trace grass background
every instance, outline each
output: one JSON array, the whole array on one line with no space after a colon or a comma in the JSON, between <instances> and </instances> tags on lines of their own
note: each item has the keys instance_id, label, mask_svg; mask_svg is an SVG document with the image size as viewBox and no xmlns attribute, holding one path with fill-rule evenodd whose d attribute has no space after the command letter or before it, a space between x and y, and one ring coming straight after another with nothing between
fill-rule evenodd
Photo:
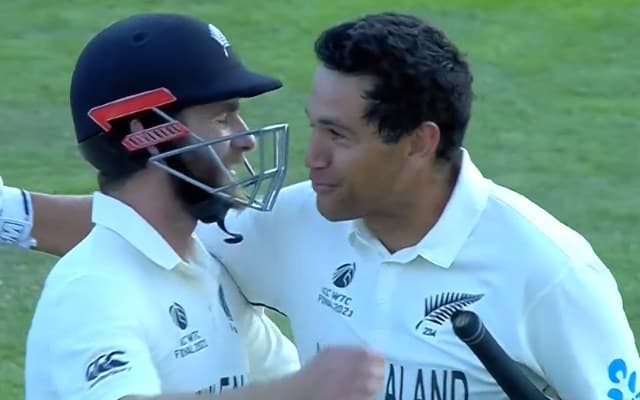
<instances>
[{"instance_id":1,"label":"grass background","mask_svg":"<svg viewBox=\"0 0 640 400\"><path fill-rule=\"evenodd\" d=\"M220 26L249 66L282 77L286 86L281 92L244 103L244 115L251 125L288 121L293 135L291 168L288 179L291 183L307 177L302 160L308 130L303 110L315 62L311 47L316 35L328 25L366 13L384 10L412 12L427 18L442 28L468 55L475 73L476 100L466 146L486 175L527 195L587 237L616 275L634 331L640 334L640 282L638 230L640 226L640 121L640 47L636 45L640 32L640 3L636 0L428 0L281 0L153 1L70 0L64 3L42 0L2 0L0 4L0 171L7 184L56 193L86 193L95 189L94 175L79 157L74 145L67 103L68 79L78 52L92 34L114 20L139 11L178 11L200 16ZM55 261L54 257L0 246L0 399L23 398L23 368L25 337L42 282Z\"/></svg>"}]
</instances>

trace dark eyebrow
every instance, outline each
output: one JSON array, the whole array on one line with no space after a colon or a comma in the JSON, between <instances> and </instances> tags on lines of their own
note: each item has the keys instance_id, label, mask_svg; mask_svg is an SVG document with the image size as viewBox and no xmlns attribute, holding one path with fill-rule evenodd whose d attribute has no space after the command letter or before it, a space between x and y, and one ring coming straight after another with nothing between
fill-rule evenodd
<instances>
[{"instance_id":1,"label":"dark eyebrow","mask_svg":"<svg viewBox=\"0 0 640 400\"><path fill-rule=\"evenodd\" d=\"M223 108L225 112L233 113L238 111L240 107L240 104L238 100L231 100L223 103L224 104Z\"/></svg>"},{"instance_id":2,"label":"dark eyebrow","mask_svg":"<svg viewBox=\"0 0 640 400\"><path fill-rule=\"evenodd\" d=\"M322 117L317 120L319 124L331 127L333 127L341 129L350 133L354 133L354 131L350 128L342 123L334 119L327 117ZM305 112L308 117L309 117L308 107L305 107Z\"/></svg>"}]
</instances>

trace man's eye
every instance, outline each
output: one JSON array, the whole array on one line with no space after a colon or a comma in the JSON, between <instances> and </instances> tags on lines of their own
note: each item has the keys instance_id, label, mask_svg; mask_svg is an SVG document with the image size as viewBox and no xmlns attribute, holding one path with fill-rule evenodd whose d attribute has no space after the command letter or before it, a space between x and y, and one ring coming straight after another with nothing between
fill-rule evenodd
<instances>
[{"instance_id":1,"label":"man's eye","mask_svg":"<svg viewBox=\"0 0 640 400\"><path fill-rule=\"evenodd\" d=\"M229 116L228 113L225 113L215 118L215 122L219 123L220 124L228 124L229 120Z\"/></svg>"},{"instance_id":2,"label":"man's eye","mask_svg":"<svg viewBox=\"0 0 640 400\"><path fill-rule=\"evenodd\" d=\"M337 131L333 129L330 129L328 130L331 135L336 138L343 138L344 136L344 135Z\"/></svg>"}]
</instances>

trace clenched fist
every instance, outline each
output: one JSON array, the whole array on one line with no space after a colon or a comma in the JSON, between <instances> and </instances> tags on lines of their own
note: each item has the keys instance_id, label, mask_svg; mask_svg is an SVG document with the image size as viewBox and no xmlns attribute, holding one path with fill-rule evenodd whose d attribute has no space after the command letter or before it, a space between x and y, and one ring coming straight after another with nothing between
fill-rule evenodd
<instances>
[{"instance_id":1,"label":"clenched fist","mask_svg":"<svg viewBox=\"0 0 640 400\"><path fill-rule=\"evenodd\" d=\"M267 400L372 400L382 385L384 380L385 366L383 357L367 349L356 347L328 347L320 351L313 360L296 372L276 380L265 382L257 382L236 391L232 391L219 395L210 395L206 398L220 400L252 400L256 399ZM192 398L172 397L165 400L189 400Z\"/></svg>"},{"instance_id":2,"label":"clenched fist","mask_svg":"<svg viewBox=\"0 0 640 400\"><path fill-rule=\"evenodd\" d=\"M383 357L370 350L358 347L327 347L319 352L312 361L300 370L296 378L305 392L304 399L315 400L371 400L383 384L385 366Z\"/></svg>"}]
</instances>

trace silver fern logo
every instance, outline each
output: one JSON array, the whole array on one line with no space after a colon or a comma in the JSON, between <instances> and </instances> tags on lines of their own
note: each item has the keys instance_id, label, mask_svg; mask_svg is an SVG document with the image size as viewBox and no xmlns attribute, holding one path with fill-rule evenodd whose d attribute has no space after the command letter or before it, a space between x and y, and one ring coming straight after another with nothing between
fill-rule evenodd
<instances>
[{"instance_id":1,"label":"silver fern logo","mask_svg":"<svg viewBox=\"0 0 640 400\"><path fill-rule=\"evenodd\" d=\"M169 312L171 316L174 323L182 330L186 329L188 324L186 313L184 309L181 305L177 303L173 303L169 308Z\"/></svg>"},{"instance_id":2,"label":"silver fern logo","mask_svg":"<svg viewBox=\"0 0 640 400\"><path fill-rule=\"evenodd\" d=\"M483 298L485 294L478 294L456 293L448 292L435 295L425 299L425 305L424 318L416 324L415 329L421 334L427 336L435 336L438 328L445 322L450 319L455 312L465 308Z\"/></svg>"},{"instance_id":3,"label":"silver fern logo","mask_svg":"<svg viewBox=\"0 0 640 400\"><path fill-rule=\"evenodd\" d=\"M222 47L226 57L228 57L229 56L228 51L229 46L230 48L230 43L228 39L226 37L217 27L212 24L208 25L210 36L219 43Z\"/></svg>"},{"instance_id":4,"label":"silver fern logo","mask_svg":"<svg viewBox=\"0 0 640 400\"><path fill-rule=\"evenodd\" d=\"M219 285L218 293L219 299L219 301L224 312L228 320L229 325L231 330L235 333L238 333L238 331L233 318L229 307L225 297L224 291L222 287L222 285Z\"/></svg>"},{"instance_id":5,"label":"silver fern logo","mask_svg":"<svg viewBox=\"0 0 640 400\"><path fill-rule=\"evenodd\" d=\"M220 303L223 310L229 321L233 321L233 319L230 310L226 301L222 285L219 285L218 294Z\"/></svg>"}]
</instances>

